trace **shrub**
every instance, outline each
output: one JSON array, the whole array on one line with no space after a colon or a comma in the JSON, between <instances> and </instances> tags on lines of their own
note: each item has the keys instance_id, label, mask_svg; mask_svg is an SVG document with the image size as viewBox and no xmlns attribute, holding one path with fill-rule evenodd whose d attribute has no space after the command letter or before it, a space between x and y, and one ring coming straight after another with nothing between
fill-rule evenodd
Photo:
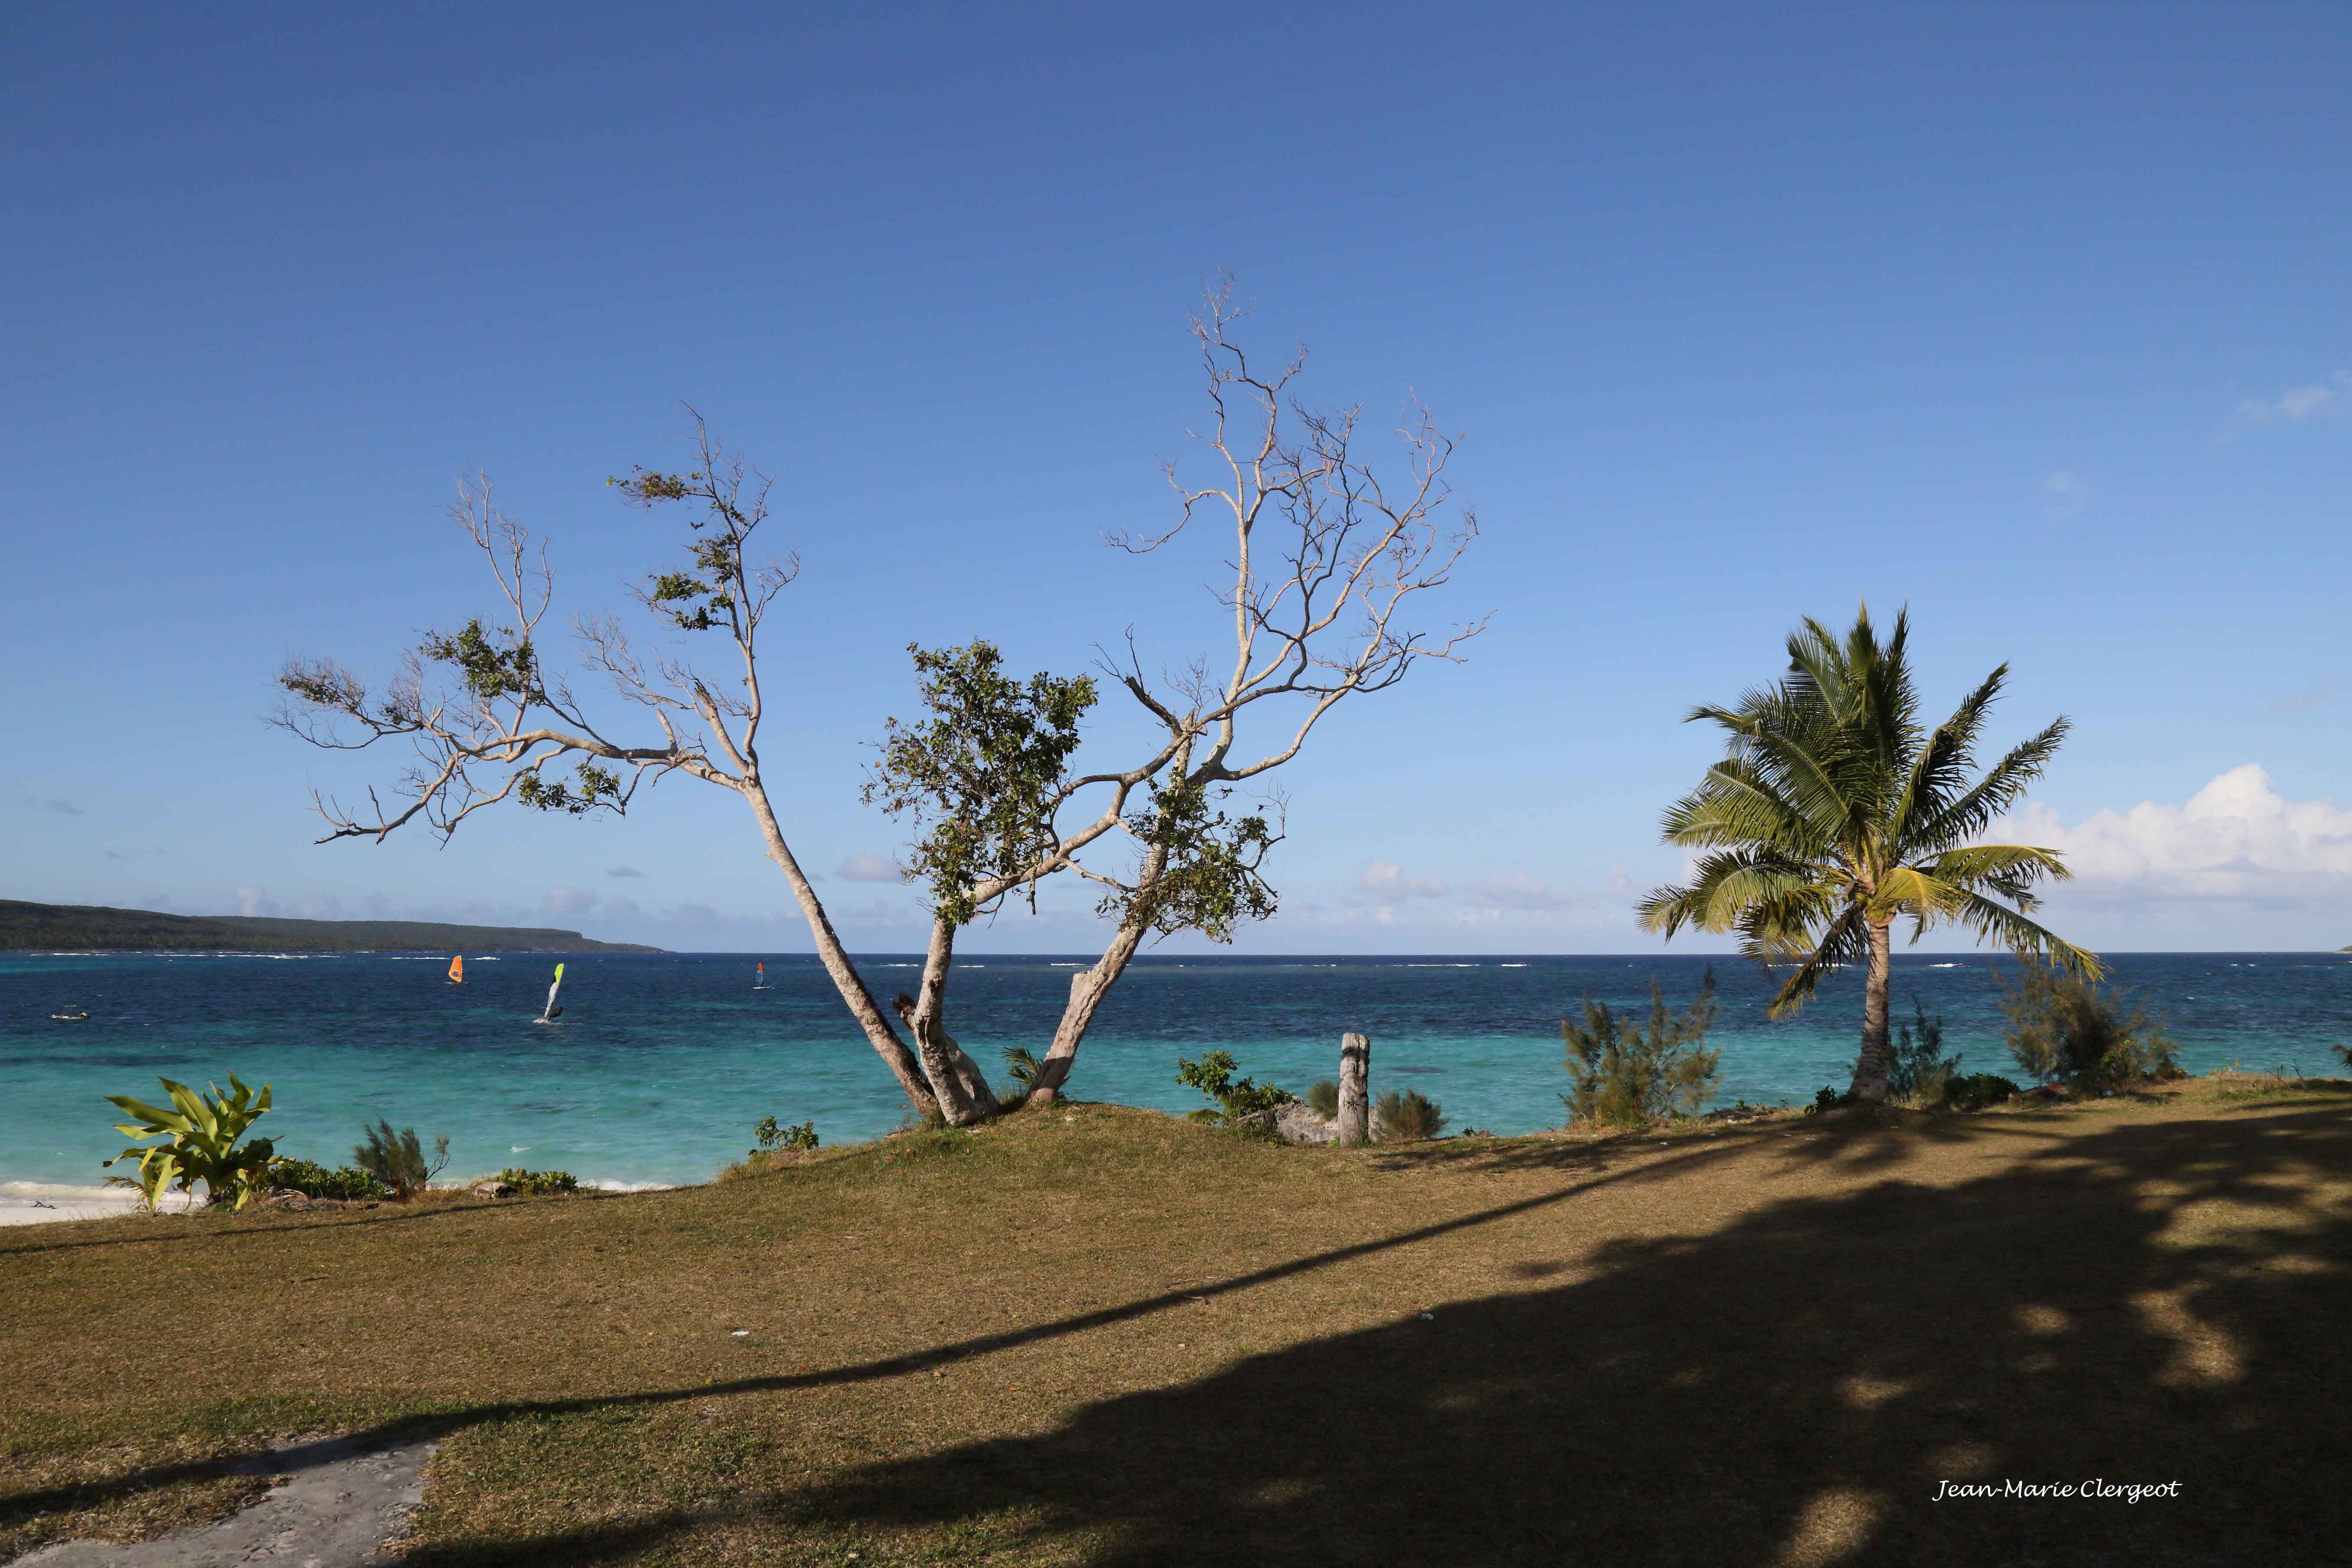
<instances>
[{"instance_id":1,"label":"shrub","mask_svg":"<svg viewBox=\"0 0 2352 1568\"><path fill-rule=\"evenodd\" d=\"M1931 1106L1942 1103L1948 1085L1957 1072L1962 1058L1958 1052L1946 1058L1942 1052L1944 1031L1940 1016L1930 1018L1915 995L1915 1024L1900 1025L1891 1055L1888 1078L1890 1098L1901 1102Z\"/></svg>"},{"instance_id":2,"label":"shrub","mask_svg":"<svg viewBox=\"0 0 2352 1568\"><path fill-rule=\"evenodd\" d=\"M580 1189L577 1180L571 1173L561 1171L536 1172L520 1168L508 1168L500 1172L498 1180L515 1188L520 1194L531 1196L574 1194Z\"/></svg>"},{"instance_id":3,"label":"shrub","mask_svg":"<svg viewBox=\"0 0 2352 1568\"><path fill-rule=\"evenodd\" d=\"M353 1163L383 1184L396 1200L406 1200L425 1189L431 1180L447 1163L447 1137L436 1139L433 1158L428 1163L413 1128L394 1131L385 1118L379 1117L375 1127L363 1127L364 1142L353 1149Z\"/></svg>"},{"instance_id":4,"label":"shrub","mask_svg":"<svg viewBox=\"0 0 2352 1568\"><path fill-rule=\"evenodd\" d=\"M1287 1091L1269 1085L1260 1086L1248 1077L1235 1080L1232 1076L1237 1065L1230 1052L1220 1049L1208 1052L1198 1063L1179 1057L1177 1082L1196 1089L1219 1104L1217 1112L1195 1113L1189 1119L1202 1120L1212 1116L1230 1127L1248 1114L1294 1101L1296 1097Z\"/></svg>"},{"instance_id":5,"label":"shrub","mask_svg":"<svg viewBox=\"0 0 2352 1568\"><path fill-rule=\"evenodd\" d=\"M2011 1022L2007 1039L2018 1065L2035 1079L2081 1089L2098 1089L2130 1080L2181 1076L2174 1058L2175 1047L2159 1018L2151 1017L2138 1001L2122 993L2105 993L2095 983L2045 963L2027 963L2013 983L2002 973L2003 1005Z\"/></svg>"},{"instance_id":6,"label":"shrub","mask_svg":"<svg viewBox=\"0 0 2352 1568\"><path fill-rule=\"evenodd\" d=\"M771 1116L762 1119L754 1128L758 1147L750 1152L797 1152L813 1151L820 1146L820 1140L814 1129L813 1121L780 1128L775 1118Z\"/></svg>"},{"instance_id":7,"label":"shrub","mask_svg":"<svg viewBox=\"0 0 2352 1568\"><path fill-rule=\"evenodd\" d=\"M1679 1018L1669 1012L1655 981L1646 1032L1587 995L1582 1024L1562 1017L1560 1025L1572 1090L1560 1098L1573 1122L1637 1126L1660 1117L1694 1114L1714 1090L1719 1051L1704 1049L1705 1037L1716 1016L1715 982L1710 966L1695 1000Z\"/></svg>"},{"instance_id":8,"label":"shrub","mask_svg":"<svg viewBox=\"0 0 2352 1568\"><path fill-rule=\"evenodd\" d=\"M1024 1095L1034 1083L1035 1074L1042 1064L1033 1052L1023 1047L1005 1047L1002 1054L1011 1077ZM1009 1095L1001 1098L1014 1099L1020 1096Z\"/></svg>"},{"instance_id":9,"label":"shrub","mask_svg":"<svg viewBox=\"0 0 2352 1568\"><path fill-rule=\"evenodd\" d=\"M1318 1080L1311 1086L1305 1098L1307 1103L1317 1115L1328 1121L1336 1119L1338 1113L1339 1088L1336 1080L1327 1079Z\"/></svg>"},{"instance_id":10,"label":"shrub","mask_svg":"<svg viewBox=\"0 0 2352 1568\"><path fill-rule=\"evenodd\" d=\"M1447 1121L1439 1104L1416 1090L1391 1091L1378 1097L1375 1118L1382 1142L1420 1141L1436 1137Z\"/></svg>"},{"instance_id":11,"label":"shrub","mask_svg":"<svg viewBox=\"0 0 2352 1568\"><path fill-rule=\"evenodd\" d=\"M1818 1091L1812 1102L1803 1108L1803 1114L1811 1115L1840 1108L1853 1103L1854 1098L1851 1093L1840 1091L1832 1087L1825 1086Z\"/></svg>"},{"instance_id":12,"label":"shrub","mask_svg":"<svg viewBox=\"0 0 2352 1568\"><path fill-rule=\"evenodd\" d=\"M388 1189L369 1173L348 1165L331 1171L314 1162L281 1157L271 1163L268 1178L269 1186L300 1193L308 1197L343 1200L381 1200L390 1195Z\"/></svg>"},{"instance_id":13,"label":"shrub","mask_svg":"<svg viewBox=\"0 0 2352 1568\"><path fill-rule=\"evenodd\" d=\"M2021 1091L2020 1086L2007 1078L1989 1073L1980 1073L1949 1079L1945 1085L1943 1103L1946 1108L1959 1110L1975 1110L1988 1105L2003 1101Z\"/></svg>"},{"instance_id":14,"label":"shrub","mask_svg":"<svg viewBox=\"0 0 2352 1568\"><path fill-rule=\"evenodd\" d=\"M131 1138L166 1136L166 1143L131 1146L103 1166L136 1158L138 1177L110 1177L110 1184L138 1187L151 1211L169 1190L191 1191L197 1181L205 1182L210 1205L240 1207L266 1184L267 1171L275 1155L272 1140L237 1141L270 1108L271 1091L267 1082L257 1094L230 1074L231 1092L224 1097L215 1083L205 1096L167 1079L160 1079L175 1108L167 1111L125 1096L104 1097L140 1121L116 1124L116 1130Z\"/></svg>"}]
</instances>

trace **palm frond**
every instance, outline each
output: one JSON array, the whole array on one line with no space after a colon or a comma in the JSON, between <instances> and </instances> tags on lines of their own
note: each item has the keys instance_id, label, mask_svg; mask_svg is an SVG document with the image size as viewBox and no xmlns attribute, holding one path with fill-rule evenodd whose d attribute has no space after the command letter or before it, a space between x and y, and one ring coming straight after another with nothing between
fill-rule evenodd
<instances>
[{"instance_id":1,"label":"palm frond","mask_svg":"<svg viewBox=\"0 0 2352 1568\"><path fill-rule=\"evenodd\" d=\"M2071 727L2071 721L2062 716L2035 736L2011 749L1973 786L1906 837L1906 850L1912 855L1933 852L1979 836L2021 797L2030 784L2041 776Z\"/></svg>"}]
</instances>

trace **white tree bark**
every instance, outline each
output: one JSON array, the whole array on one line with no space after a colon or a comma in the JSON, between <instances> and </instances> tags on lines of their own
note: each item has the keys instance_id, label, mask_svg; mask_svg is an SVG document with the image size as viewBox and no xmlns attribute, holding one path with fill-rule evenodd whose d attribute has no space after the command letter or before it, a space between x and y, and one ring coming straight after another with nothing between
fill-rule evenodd
<instances>
[{"instance_id":1,"label":"white tree bark","mask_svg":"<svg viewBox=\"0 0 2352 1568\"><path fill-rule=\"evenodd\" d=\"M1369 1064L1370 1043L1367 1036L1356 1033L1343 1035L1338 1100L1338 1143L1342 1147L1362 1147L1370 1139Z\"/></svg>"}]
</instances>

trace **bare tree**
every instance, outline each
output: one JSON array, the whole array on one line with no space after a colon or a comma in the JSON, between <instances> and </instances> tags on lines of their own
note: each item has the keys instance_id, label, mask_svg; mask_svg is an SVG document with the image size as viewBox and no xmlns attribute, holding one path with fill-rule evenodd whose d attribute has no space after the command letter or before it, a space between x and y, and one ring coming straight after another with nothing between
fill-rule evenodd
<instances>
[{"instance_id":1,"label":"bare tree","mask_svg":"<svg viewBox=\"0 0 2352 1568\"><path fill-rule=\"evenodd\" d=\"M508 800L545 812L624 814L643 785L678 773L734 791L749 806L770 858L781 868L809 925L822 962L867 1038L919 1113L940 1115L939 1087L979 1075L942 1051L911 1052L868 993L782 832L761 765L761 731L766 711L758 639L770 605L798 574L797 558L756 558L752 539L768 516L769 479L716 444L692 408L698 465L677 475L638 468L612 483L635 507L684 503L700 511L689 521L686 569L656 574L633 594L643 612L683 640L721 638L729 647L723 674L671 657L643 658L620 621L609 614L574 621L585 663L635 714L635 735L618 740L544 663L538 631L553 601L553 572L526 530L498 509L487 476L469 479L450 511L489 561L513 624L488 627L477 617L453 634L427 633L379 695L332 659L291 659L278 679L285 695L275 722L312 744L341 751L406 742L415 752L389 805L372 787L364 811L317 795L313 805L331 830L319 841L376 839L418 823L446 842L474 813Z\"/></svg>"},{"instance_id":2,"label":"bare tree","mask_svg":"<svg viewBox=\"0 0 2352 1568\"><path fill-rule=\"evenodd\" d=\"M1001 692L994 707L924 688L934 718L922 727L893 726L867 798L935 825L917 848L916 879L931 883L935 929L920 992L899 1009L919 1039L945 1038L945 991L956 930L1019 890L1068 870L1103 888L1098 911L1115 923L1101 959L1076 974L1055 1038L1030 1078L1033 1101L1053 1102L1096 1015L1146 937L1191 929L1226 942L1240 922L1269 917L1276 898L1260 872L1284 822L1278 795L1255 814L1227 816L1227 795L1290 762L1339 701L1392 687L1423 659L1457 660L1459 645L1485 628L1484 617L1438 636L1410 628L1400 618L1414 595L1443 586L1478 530L1473 511L1442 521L1452 496L1444 473L1456 446L1416 401L1402 424L1402 473L1391 486L1356 451L1360 408L1310 413L1289 394L1307 362L1301 348L1271 374L1256 372L1232 332L1239 319L1227 279L1190 324L1201 352L1214 421L1197 435L1217 472L1210 484L1192 485L1174 461L1165 470L1181 510L1168 532L1111 541L1137 555L1160 552L1208 515L1234 531L1217 602L1232 616L1233 662L1219 679L1205 658L1154 683L1133 649L1102 673L1138 702L1160 734L1151 751L1120 770L1065 775L1070 748L1033 755L1017 785L1028 805L1010 817L988 815L989 798L958 784L971 773L959 759L1014 754L1013 737L1036 720ZM1255 717L1274 731L1262 752L1243 749L1243 725ZM1081 825L1060 828L1063 814L1087 795L1097 796ZM956 656L917 652L918 662L986 654L992 673L995 649L980 643ZM967 845L961 858L933 852L941 842Z\"/></svg>"}]
</instances>

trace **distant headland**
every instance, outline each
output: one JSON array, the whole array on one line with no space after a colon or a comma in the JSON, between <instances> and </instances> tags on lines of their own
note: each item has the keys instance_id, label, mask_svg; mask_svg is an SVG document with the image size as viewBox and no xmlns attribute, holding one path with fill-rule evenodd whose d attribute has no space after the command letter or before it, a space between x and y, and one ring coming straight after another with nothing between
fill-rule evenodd
<instances>
[{"instance_id":1,"label":"distant headland","mask_svg":"<svg viewBox=\"0 0 2352 1568\"><path fill-rule=\"evenodd\" d=\"M192 951L349 952L655 952L665 950L642 945L595 942L573 931L385 921L326 921L248 917L195 917L95 906L58 906L0 899L0 951L58 950L142 952Z\"/></svg>"}]
</instances>

